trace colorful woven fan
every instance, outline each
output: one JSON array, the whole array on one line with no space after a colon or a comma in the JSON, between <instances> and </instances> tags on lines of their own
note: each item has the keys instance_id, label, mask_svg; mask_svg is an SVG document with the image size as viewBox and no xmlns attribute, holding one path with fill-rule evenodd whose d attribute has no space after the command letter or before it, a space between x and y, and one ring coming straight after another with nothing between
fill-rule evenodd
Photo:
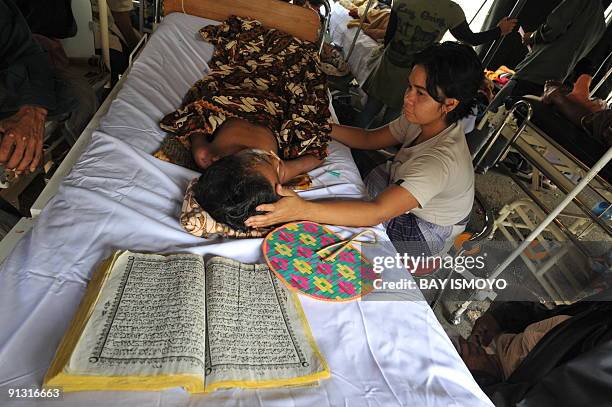
<instances>
[{"instance_id":1,"label":"colorful woven fan","mask_svg":"<svg viewBox=\"0 0 612 407\"><path fill-rule=\"evenodd\" d=\"M348 240L344 240L333 232L321 225L310 222L300 222L287 224L274 230L267 235L263 244L263 253L269 267L289 288L320 300L333 301L346 301L358 298L370 292L373 287L373 280L378 277L372 270L372 265L355 246L360 242L355 239L367 232L373 232L367 230Z\"/></svg>"}]
</instances>

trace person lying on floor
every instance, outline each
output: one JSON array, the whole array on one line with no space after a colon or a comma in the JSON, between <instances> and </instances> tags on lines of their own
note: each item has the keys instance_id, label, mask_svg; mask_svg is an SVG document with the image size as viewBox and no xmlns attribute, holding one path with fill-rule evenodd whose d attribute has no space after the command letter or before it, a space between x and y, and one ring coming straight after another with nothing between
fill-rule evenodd
<instances>
[{"instance_id":1,"label":"person lying on floor","mask_svg":"<svg viewBox=\"0 0 612 407\"><path fill-rule=\"evenodd\" d=\"M388 234L398 250L407 252L397 245L402 242L418 242L418 254L432 255L445 251L457 235L463 231L472 208L474 196L474 173L470 154L462 128L457 122L471 111L477 91L483 80L483 68L474 50L468 46L450 41L432 46L415 55L415 65L409 76L409 85L404 97L403 115L388 125L374 130L367 130L339 125L333 125L331 137L354 149L376 150L402 144L401 148L391 161L380 153L366 160L362 159L362 152L353 152L372 201L304 201L292 191L277 186L277 193L284 197L277 202L260 205L255 209L269 213L250 217L246 222L247 226L257 228L297 220L307 220L321 223L348 226L372 226L384 222ZM369 172L365 164L380 164Z\"/></svg>"},{"instance_id":2,"label":"person lying on floor","mask_svg":"<svg viewBox=\"0 0 612 407\"><path fill-rule=\"evenodd\" d=\"M331 128L326 76L321 70L316 45L293 37L280 31L263 27L259 22L233 16L219 25L202 27L199 34L216 47L210 63L211 71L190 88L180 108L160 119L160 127L170 133L154 156L202 172L202 176L194 191L195 200L217 221L242 231L247 229L244 222L258 204L277 200L273 184L283 183L318 166L326 156Z\"/></svg>"},{"instance_id":3,"label":"person lying on floor","mask_svg":"<svg viewBox=\"0 0 612 407\"><path fill-rule=\"evenodd\" d=\"M471 334L467 341L460 340L459 353L479 384L496 406L554 407L561 406L609 406L612 384L612 292L608 289L570 305L562 305L549 309L539 303L511 301L495 302L488 311L476 320Z\"/></svg>"}]
</instances>

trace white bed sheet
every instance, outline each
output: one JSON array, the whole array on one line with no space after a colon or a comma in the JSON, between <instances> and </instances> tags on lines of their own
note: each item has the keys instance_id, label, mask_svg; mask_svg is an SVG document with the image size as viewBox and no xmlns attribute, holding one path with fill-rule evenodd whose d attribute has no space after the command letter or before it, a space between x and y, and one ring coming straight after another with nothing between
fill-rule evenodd
<instances>
[{"instance_id":1,"label":"white bed sheet","mask_svg":"<svg viewBox=\"0 0 612 407\"><path fill-rule=\"evenodd\" d=\"M191 236L182 230L177 219L185 187L195 172L155 159L150 155L165 135L156 125L161 116L176 107L189 86L205 73L212 46L196 39L196 30L207 24L207 20L173 13L165 19L135 63L124 85L86 150L38 218L34 227L19 243L0 268L0 405L35 405L32 401L9 400L8 389L39 387L56 349L81 299L93 268L116 249L163 253L184 252L224 255L245 262L263 261L260 251L261 239L235 240L205 240ZM471 406L492 405L474 381L430 309L418 293L403 296L387 295L384 299L412 297L413 301L360 301L336 304L300 297L315 338L332 371L332 377L317 387L263 390L225 390L206 395L190 395L179 389L157 392L86 392L65 394L61 401L36 401L35 406L214 406ZM362 197L365 190L347 148L332 142L329 157L324 166L313 171L317 188L301 194L308 198L325 196ZM345 235L353 233L352 229L334 228ZM383 239L385 233L380 226L377 230Z\"/></svg>"},{"instance_id":2,"label":"white bed sheet","mask_svg":"<svg viewBox=\"0 0 612 407\"><path fill-rule=\"evenodd\" d=\"M358 82L360 86L364 84L375 64L367 65L373 52L382 46L361 30L358 37L352 54L348 61L351 72ZM348 28L346 24L354 19L348 15L348 10L338 3L333 3L331 9L332 10L330 20L329 30L332 41L341 46L345 57L348 55L352 42L357 31L357 28Z\"/></svg>"}]
</instances>

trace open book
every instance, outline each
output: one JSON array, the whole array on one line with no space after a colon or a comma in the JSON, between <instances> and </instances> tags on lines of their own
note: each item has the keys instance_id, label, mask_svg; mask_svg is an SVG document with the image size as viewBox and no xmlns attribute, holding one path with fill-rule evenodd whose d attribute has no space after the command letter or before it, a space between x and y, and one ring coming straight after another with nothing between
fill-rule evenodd
<instances>
[{"instance_id":1,"label":"open book","mask_svg":"<svg viewBox=\"0 0 612 407\"><path fill-rule=\"evenodd\" d=\"M201 256L186 254L164 256L123 251L116 253L94 274L78 311L59 347L44 380L45 387L60 387L67 391L94 390L158 390L180 386L190 392L206 392L229 387L260 388L311 384L329 376L329 370L315 343L298 300L264 265L243 264L227 258L214 257L205 262Z\"/></svg>"}]
</instances>

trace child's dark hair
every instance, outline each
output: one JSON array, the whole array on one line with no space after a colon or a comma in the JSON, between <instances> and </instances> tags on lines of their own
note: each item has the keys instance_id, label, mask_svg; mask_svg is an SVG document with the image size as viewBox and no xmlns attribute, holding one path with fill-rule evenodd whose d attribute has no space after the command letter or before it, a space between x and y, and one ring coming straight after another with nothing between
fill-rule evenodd
<instances>
[{"instance_id":1,"label":"child's dark hair","mask_svg":"<svg viewBox=\"0 0 612 407\"><path fill-rule=\"evenodd\" d=\"M469 115L475 103L475 98L484 78L484 72L482 64L472 47L455 42L446 42L433 45L416 54L414 60L414 64L423 66L427 73L426 89L433 99L440 103L444 103L444 97L457 99L459 103L457 107L447 114L447 123L452 124Z\"/></svg>"},{"instance_id":2,"label":"child's dark hair","mask_svg":"<svg viewBox=\"0 0 612 407\"><path fill-rule=\"evenodd\" d=\"M270 182L254 170L255 161L248 155L231 155L220 159L204 170L194 187L194 197L201 207L217 221L225 224L236 230L247 232L248 228L244 225L245 220L251 216L260 213L254 209L260 204L276 202L279 198Z\"/></svg>"}]
</instances>

